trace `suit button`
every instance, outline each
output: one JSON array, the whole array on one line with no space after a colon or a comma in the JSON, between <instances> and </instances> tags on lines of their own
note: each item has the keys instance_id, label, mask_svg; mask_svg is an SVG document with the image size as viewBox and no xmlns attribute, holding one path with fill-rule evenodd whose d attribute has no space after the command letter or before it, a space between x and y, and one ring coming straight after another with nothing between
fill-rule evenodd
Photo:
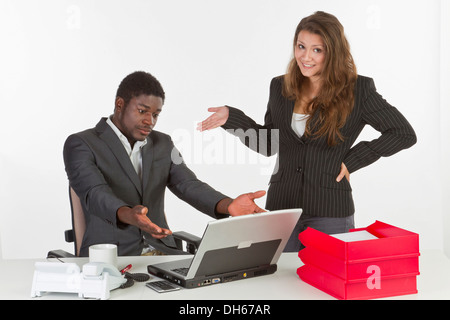
<instances>
[{"instance_id":1,"label":"suit button","mask_svg":"<svg viewBox=\"0 0 450 320\"><path fill-rule=\"evenodd\" d=\"M302 171L302 167L298 167L296 170L297 173L301 173Z\"/></svg>"}]
</instances>

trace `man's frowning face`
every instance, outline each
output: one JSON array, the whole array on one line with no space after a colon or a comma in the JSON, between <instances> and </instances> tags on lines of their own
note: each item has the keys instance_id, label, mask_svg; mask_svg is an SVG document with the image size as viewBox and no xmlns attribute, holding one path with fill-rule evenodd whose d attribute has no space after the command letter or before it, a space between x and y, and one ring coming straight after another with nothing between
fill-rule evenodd
<instances>
[{"instance_id":1,"label":"man's frowning face","mask_svg":"<svg viewBox=\"0 0 450 320\"><path fill-rule=\"evenodd\" d=\"M116 104L113 119L114 123L118 128L127 138L132 148L136 141L142 141L146 139L155 126L163 105L163 98L152 95L141 94L139 96L131 98L127 105L121 97L116 97Z\"/></svg>"}]
</instances>

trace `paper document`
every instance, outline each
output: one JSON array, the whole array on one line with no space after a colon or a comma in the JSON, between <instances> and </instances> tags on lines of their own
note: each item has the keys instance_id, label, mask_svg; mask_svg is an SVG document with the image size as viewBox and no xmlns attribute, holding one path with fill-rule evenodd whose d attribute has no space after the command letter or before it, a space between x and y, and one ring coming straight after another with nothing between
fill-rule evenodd
<instances>
[{"instance_id":1,"label":"paper document","mask_svg":"<svg viewBox=\"0 0 450 320\"><path fill-rule=\"evenodd\" d=\"M329 235L345 242L361 241L365 240L378 239L378 238L367 231L365 230L361 230L363 231L359 231L344 233L335 234Z\"/></svg>"}]
</instances>

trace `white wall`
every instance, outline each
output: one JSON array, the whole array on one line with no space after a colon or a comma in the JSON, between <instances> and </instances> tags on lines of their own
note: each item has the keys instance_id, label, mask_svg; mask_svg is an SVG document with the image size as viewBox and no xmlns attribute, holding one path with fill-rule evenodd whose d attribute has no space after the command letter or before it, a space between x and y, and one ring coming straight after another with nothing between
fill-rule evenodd
<instances>
[{"instance_id":1,"label":"white wall","mask_svg":"<svg viewBox=\"0 0 450 320\"><path fill-rule=\"evenodd\" d=\"M450 146L450 89L450 23L449 19L450 15L450 1L445 0L441 0L441 52L441 84L440 88L441 106L440 122L441 134L440 149L441 161L440 165L442 189L443 194L442 201L442 209L444 220L443 226L444 230L444 246L445 252L450 258L450 196Z\"/></svg>"},{"instance_id":2,"label":"white wall","mask_svg":"<svg viewBox=\"0 0 450 320\"><path fill-rule=\"evenodd\" d=\"M58 248L72 250L72 245L64 243L63 230L71 227L66 178L62 157L62 145L69 134L94 126L101 117L112 113L116 88L123 77L136 70L145 70L155 75L165 87L167 98L157 129L171 134L190 166L199 177L230 196L266 188L274 158L267 159L250 152L221 129L202 134L194 130L196 123L208 116L207 107L227 104L239 107L259 122L263 121L271 78L284 73L291 54L291 43L296 26L301 18L321 9L334 14L343 22L360 73L374 78L380 93L410 120L418 136L418 145L355 173L351 176L356 207L356 226L362 227L379 220L420 233L421 249L444 249L444 230L450 223L444 216L449 183L440 179L444 160L448 160L448 146L440 136L449 132L442 129L440 118L444 109L439 103L449 98L440 95L440 0L434 0L349 0L343 1L259 0L121 1L1 0L0 38L3 47L0 52L1 136L0 163L0 248L4 258L44 257L49 249ZM166 211L172 230L185 230L200 235L209 219L168 193ZM378 135L368 127L360 138L371 139ZM257 202L264 207L265 197Z\"/></svg>"}]
</instances>

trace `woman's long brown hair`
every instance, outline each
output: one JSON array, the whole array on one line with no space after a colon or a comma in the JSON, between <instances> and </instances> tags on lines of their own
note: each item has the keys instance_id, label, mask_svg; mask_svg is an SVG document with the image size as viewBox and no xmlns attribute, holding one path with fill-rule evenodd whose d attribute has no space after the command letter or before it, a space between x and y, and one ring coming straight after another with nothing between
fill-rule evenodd
<instances>
[{"instance_id":1,"label":"woman's long brown hair","mask_svg":"<svg viewBox=\"0 0 450 320\"><path fill-rule=\"evenodd\" d=\"M350 47L344 33L344 28L335 16L319 11L301 20L297 27L294 39L294 51L297 44L298 33L303 30L319 35L325 44L325 61L323 70L321 74L321 87L318 96L312 100L308 109L311 116L318 110L318 117L314 124L310 123L313 117L309 116L304 135L318 137L326 136L328 145L333 146L344 140L340 130L344 125L353 108L354 102L354 88L357 77L357 71L350 51ZM301 72L294 55L288 66L287 73L284 77L284 84L283 93L287 98L295 100L300 99L301 86L305 78Z\"/></svg>"}]
</instances>

